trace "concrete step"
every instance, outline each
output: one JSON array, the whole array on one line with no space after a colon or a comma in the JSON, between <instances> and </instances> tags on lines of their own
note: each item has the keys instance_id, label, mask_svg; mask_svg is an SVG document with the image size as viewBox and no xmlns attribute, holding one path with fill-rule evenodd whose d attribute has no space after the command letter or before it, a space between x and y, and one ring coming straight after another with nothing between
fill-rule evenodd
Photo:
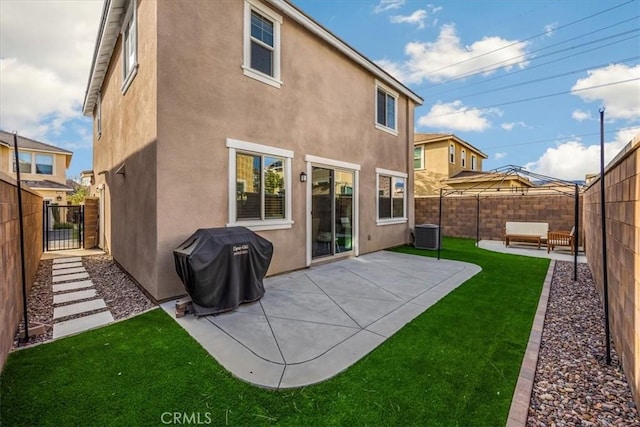
<instances>
[{"instance_id":1,"label":"concrete step","mask_svg":"<svg viewBox=\"0 0 640 427\"><path fill-rule=\"evenodd\" d=\"M107 311L94 314L53 324L53 337L54 339L73 334L84 331L113 322L114 318L110 312Z\"/></svg>"},{"instance_id":2,"label":"concrete step","mask_svg":"<svg viewBox=\"0 0 640 427\"><path fill-rule=\"evenodd\" d=\"M79 273L86 272L86 270L82 266L80 267L71 268L63 269L57 269L52 271L52 276L55 277L62 275Z\"/></svg>"},{"instance_id":3,"label":"concrete step","mask_svg":"<svg viewBox=\"0 0 640 427\"><path fill-rule=\"evenodd\" d=\"M58 284L52 286L54 293L86 288L93 287L93 283L89 280L73 282L68 283Z\"/></svg>"},{"instance_id":4,"label":"concrete step","mask_svg":"<svg viewBox=\"0 0 640 427\"><path fill-rule=\"evenodd\" d=\"M83 266L82 262L69 262L71 263L53 264L51 269L56 270L65 269L69 268L82 267Z\"/></svg>"},{"instance_id":5,"label":"concrete step","mask_svg":"<svg viewBox=\"0 0 640 427\"><path fill-rule=\"evenodd\" d=\"M74 262L81 262L81 257L67 257L63 258L58 258L53 260L53 264L62 264Z\"/></svg>"},{"instance_id":6,"label":"concrete step","mask_svg":"<svg viewBox=\"0 0 640 427\"><path fill-rule=\"evenodd\" d=\"M54 308L53 319L58 319L74 315L99 309L106 308L106 304L103 299L96 299L88 301Z\"/></svg>"},{"instance_id":7,"label":"concrete step","mask_svg":"<svg viewBox=\"0 0 640 427\"><path fill-rule=\"evenodd\" d=\"M96 289L87 289L87 290L55 295L53 297L53 304L60 304L78 300L81 300L96 297Z\"/></svg>"},{"instance_id":8,"label":"concrete step","mask_svg":"<svg viewBox=\"0 0 640 427\"><path fill-rule=\"evenodd\" d=\"M68 274L64 275L56 276L52 277L52 281L53 283L57 283L69 281L75 281L83 279L87 279L89 278L89 274L85 272L83 273Z\"/></svg>"}]
</instances>

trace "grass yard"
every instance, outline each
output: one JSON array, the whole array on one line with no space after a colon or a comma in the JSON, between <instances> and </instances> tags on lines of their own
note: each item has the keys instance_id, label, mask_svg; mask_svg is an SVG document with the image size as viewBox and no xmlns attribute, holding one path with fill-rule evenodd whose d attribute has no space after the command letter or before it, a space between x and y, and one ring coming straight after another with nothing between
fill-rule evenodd
<instances>
[{"instance_id":1,"label":"grass yard","mask_svg":"<svg viewBox=\"0 0 640 427\"><path fill-rule=\"evenodd\" d=\"M114 325L11 354L0 379L0 425L12 426L25 425L94 425L105 426L162 425L168 421L179 421L183 424L241 425L268 425L407 426L504 426L549 260L489 252L476 248L473 240L445 238L441 255L445 258L472 262L481 266L483 270L405 327L366 357L340 375L321 384L293 390L275 391L258 388L235 379L166 314L159 309ZM402 247L394 251L434 257L434 252Z\"/></svg>"}]
</instances>

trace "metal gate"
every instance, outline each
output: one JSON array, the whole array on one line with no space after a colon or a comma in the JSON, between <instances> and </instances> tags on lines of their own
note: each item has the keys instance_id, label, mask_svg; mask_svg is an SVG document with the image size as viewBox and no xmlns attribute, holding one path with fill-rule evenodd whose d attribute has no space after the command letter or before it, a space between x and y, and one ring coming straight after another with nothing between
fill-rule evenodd
<instances>
[{"instance_id":1,"label":"metal gate","mask_svg":"<svg viewBox=\"0 0 640 427\"><path fill-rule=\"evenodd\" d=\"M84 212L82 205L58 205L45 202L43 209L43 250L50 251L82 248L83 244Z\"/></svg>"}]
</instances>

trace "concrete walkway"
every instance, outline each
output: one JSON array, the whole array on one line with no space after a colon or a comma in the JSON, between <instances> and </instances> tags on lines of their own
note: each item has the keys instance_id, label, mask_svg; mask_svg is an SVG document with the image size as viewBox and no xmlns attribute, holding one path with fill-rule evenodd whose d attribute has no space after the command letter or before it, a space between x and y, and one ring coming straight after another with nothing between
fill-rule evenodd
<instances>
[{"instance_id":1,"label":"concrete walkway","mask_svg":"<svg viewBox=\"0 0 640 427\"><path fill-rule=\"evenodd\" d=\"M270 388L291 388L317 383L332 377L349 367L461 284L482 270L479 266L466 263L383 251L339 261L265 279L265 296L258 302L242 305L234 311L216 316L196 317L192 315L176 319L213 357L235 376L250 383ZM175 300L161 305L164 310L175 318Z\"/></svg>"},{"instance_id":2,"label":"concrete walkway","mask_svg":"<svg viewBox=\"0 0 640 427\"><path fill-rule=\"evenodd\" d=\"M113 322L114 319L105 302L102 298L97 298L97 294L88 274L84 268L80 257L61 257L53 259L52 270L53 302L54 306L53 317L53 339L77 333Z\"/></svg>"},{"instance_id":3,"label":"concrete walkway","mask_svg":"<svg viewBox=\"0 0 640 427\"><path fill-rule=\"evenodd\" d=\"M574 257L568 249L557 249L547 253L546 246L538 250L536 245L531 244L515 242L506 247L503 241L489 240L481 240L478 245L480 248L496 252L540 258L546 258L558 261L567 261L572 262L574 261ZM579 248L577 259L579 263L586 263L587 261L582 248Z\"/></svg>"}]
</instances>

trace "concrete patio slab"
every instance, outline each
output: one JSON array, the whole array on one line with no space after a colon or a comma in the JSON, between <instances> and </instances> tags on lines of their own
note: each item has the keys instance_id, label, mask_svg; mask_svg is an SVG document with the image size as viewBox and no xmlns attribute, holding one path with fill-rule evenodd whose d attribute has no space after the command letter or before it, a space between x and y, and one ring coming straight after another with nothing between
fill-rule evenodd
<instances>
[{"instance_id":1,"label":"concrete patio slab","mask_svg":"<svg viewBox=\"0 0 640 427\"><path fill-rule=\"evenodd\" d=\"M52 276L55 277L59 276L86 272L85 268L81 266L79 267L70 268L62 269L53 269L52 272ZM67 264L63 264L61 265L65 265Z\"/></svg>"},{"instance_id":2,"label":"concrete patio slab","mask_svg":"<svg viewBox=\"0 0 640 427\"><path fill-rule=\"evenodd\" d=\"M110 312L106 311L86 316L53 324L53 337L54 339L78 333L114 322L114 318Z\"/></svg>"},{"instance_id":3,"label":"concrete patio slab","mask_svg":"<svg viewBox=\"0 0 640 427\"><path fill-rule=\"evenodd\" d=\"M60 294L53 296L53 304L60 304L78 300L92 298L96 296L96 289L89 289L75 292Z\"/></svg>"},{"instance_id":4,"label":"concrete patio slab","mask_svg":"<svg viewBox=\"0 0 640 427\"><path fill-rule=\"evenodd\" d=\"M86 272L82 272L84 273L67 274L55 276L52 277L52 281L53 283L57 283L71 281L77 281L83 279L88 279L90 275Z\"/></svg>"},{"instance_id":5,"label":"concrete patio slab","mask_svg":"<svg viewBox=\"0 0 640 427\"><path fill-rule=\"evenodd\" d=\"M258 302L242 305L234 311L215 316L197 317L190 315L175 320L193 337L223 366L240 379L268 388L298 387L323 381L346 369L462 283L480 271L478 266L460 262L383 251L312 267L308 269L264 279L266 294ZM175 317L175 300L160 305L170 316Z\"/></svg>"},{"instance_id":6,"label":"concrete patio slab","mask_svg":"<svg viewBox=\"0 0 640 427\"><path fill-rule=\"evenodd\" d=\"M54 265L59 264L72 263L81 262L81 257L72 257L68 256L66 257L53 259L53 263Z\"/></svg>"},{"instance_id":7,"label":"concrete patio slab","mask_svg":"<svg viewBox=\"0 0 640 427\"><path fill-rule=\"evenodd\" d=\"M93 286L93 284L90 280L74 282L58 284L51 285L54 293L59 292L63 292L78 289L88 288Z\"/></svg>"},{"instance_id":8,"label":"concrete patio slab","mask_svg":"<svg viewBox=\"0 0 640 427\"><path fill-rule=\"evenodd\" d=\"M57 263L52 265L52 270L60 270L70 268L83 267L83 266L82 262L69 262L67 263Z\"/></svg>"},{"instance_id":9,"label":"concrete patio slab","mask_svg":"<svg viewBox=\"0 0 640 427\"><path fill-rule=\"evenodd\" d=\"M508 247L505 246L504 242L491 240L481 240L478 245L480 248L496 252L533 257L546 258L559 261L565 261L574 262L574 256L567 250L557 249L547 253L545 246L538 250L536 246L532 246L524 244L520 244L516 243L512 244ZM587 261L582 248L579 248L577 260L580 263L586 263Z\"/></svg>"},{"instance_id":10,"label":"concrete patio slab","mask_svg":"<svg viewBox=\"0 0 640 427\"><path fill-rule=\"evenodd\" d=\"M69 305L60 307L55 307L54 309L53 320L58 319L74 315L92 311L108 307L107 306L103 299L98 299Z\"/></svg>"}]
</instances>

